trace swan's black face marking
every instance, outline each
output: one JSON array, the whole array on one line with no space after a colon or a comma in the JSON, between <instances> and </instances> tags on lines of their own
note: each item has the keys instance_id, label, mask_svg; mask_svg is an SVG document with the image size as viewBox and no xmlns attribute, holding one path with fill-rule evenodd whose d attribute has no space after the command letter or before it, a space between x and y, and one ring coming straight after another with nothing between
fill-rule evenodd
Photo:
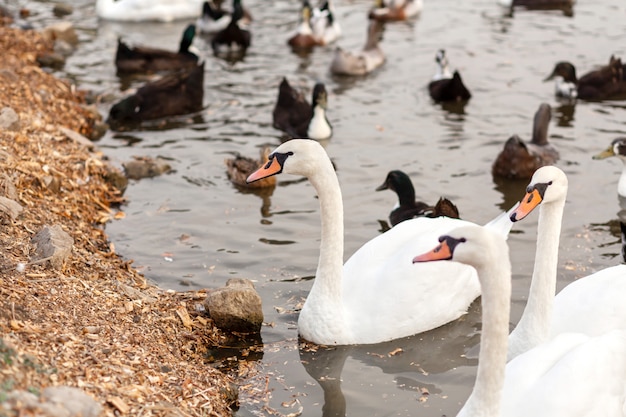
<instances>
[{"instance_id":1,"label":"swan's black face marking","mask_svg":"<svg viewBox=\"0 0 626 417\"><path fill-rule=\"evenodd\" d=\"M533 185L529 185L526 190L526 194L520 203L518 207L514 210L510 216L510 221L515 222L521 220L524 218L543 201L546 191L551 184L552 186L552 181L544 183L538 183Z\"/></svg>"},{"instance_id":2,"label":"swan's black face marking","mask_svg":"<svg viewBox=\"0 0 626 417\"><path fill-rule=\"evenodd\" d=\"M281 153L277 153L275 152L268 156L269 161L264 165L253 173L247 178L246 182L249 183L275 175L280 174L283 170L285 161L289 156L293 155L293 152Z\"/></svg>"},{"instance_id":3,"label":"swan's black face marking","mask_svg":"<svg viewBox=\"0 0 626 417\"><path fill-rule=\"evenodd\" d=\"M414 257L412 262L415 263L432 261L443 260L448 260L452 259L454 251L458 244L461 243L466 242L466 238L461 238L457 239L446 235L442 235L439 239L440 244L430 251L421 255Z\"/></svg>"},{"instance_id":4,"label":"swan's black face marking","mask_svg":"<svg viewBox=\"0 0 626 417\"><path fill-rule=\"evenodd\" d=\"M272 173L272 175L277 175L275 174L283 173L282 172L284 168L284 164L288 157L293 155L293 152L289 151L291 152L283 153L278 153L274 152L269 156L269 160L264 169L268 169L271 165L274 159L276 159L276 163L278 163L280 167L281 168L277 171Z\"/></svg>"},{"instance_id":5,"label":"swan's black face marking","mask_svg":"<svg viewBox=\"0 0 626 417\"><path fill-rule=\"evenodd\" d=\"M532 191L536 190L541 199L543 200L547 189L551 184L552 186L552 181L550 181L546 183L539 183L532 186L528 186L526 191L528 196L529 193L530 195L530 199L532 199L532 195L533 195ZM531 200L528 201L529 204Z\"/></svg>"},{"instance_id":6,"label":"swan's black face marking","mask_svg":"<svg viewBox=\"0 0 626 417\"><path fill-rule=\"evenodd\" d=\"M467 242L465 238L454 238L450 236L444 235L439 238L439 241L443 244L445 241L445 245L449 248L449 256L451 256L447 259L451 259L457 246L461 243Z\"/></svg>"}]
</instances>

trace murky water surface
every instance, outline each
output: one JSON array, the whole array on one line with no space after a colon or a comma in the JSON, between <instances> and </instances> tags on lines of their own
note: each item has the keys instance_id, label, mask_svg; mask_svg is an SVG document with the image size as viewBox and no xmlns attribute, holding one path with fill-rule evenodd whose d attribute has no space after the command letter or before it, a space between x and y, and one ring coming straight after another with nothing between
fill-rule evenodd
<instances>
[{"instance_id":1,"label":"murky water surface","mask_svg":"<svg viewBox=\"0 0 626 417\"><path fill-rule=\"evenodd\" d=\"M582 73L608 61L611 54L626 57L624 41L626 4L621 0L580 1L571 16L560 11L515 10L513 17L503 12L494 0L426 0L422 16L414 22L387 25L382 45L389 59L380 70L364 78L337 78L328 73L333 48L318 49L305 58L294 55L285 43L297 23L299 1L245 1L254 16L252 46L243 61L232 64L211 56L209 41L199 37L194 45L206 54L205 110L191 119L185 116L166 128L108 134L97 143L116 165L136 155L168 158L175 171L169 175L133 182L127 191L126 219L107 225L108 233L119 251L159 285L180 290L221 287L232 276L254 279L264 304L263 353L259 360L273 393L258 403L244 400L239 416L297 413L301 406L303 416L454 416L472 390L480 328L480 303L475 303L467 317L429 333L376 346L348 347L323 351L297 350L297 310L310 288L318 260L320 224L318 202L310 183L284 175L271 195L259 195L235 189L225 175L223 160L236 152L255 157L263 144L279 145L281 133L272 128L271 114L279 82L283 76L309 93L316 79L324 82L329 92L329 118L336 130L326 149L336 166L343 193L346 217L345 258L380 232L378 220L385 220L396 198L392 192L374 192L389 170L402 169L412 177L420 199L433 202L442 194L456 202L463 218L483 224L522 196L526 183L493 181L489 167L505 141L513 132L529 140L533 115L541 101L554 106L548 135L562 155L559 164L569 176L570 184L562 233L558 289L576 278L621 262L616 187L621 164L618 160L593 161L590 156L607 146L614 137L626 134L626 102L561 104L554 100L552 83L542 83L557 60L571 60ZM76 11L70 18L79 30L81 44L63 71L83 88L116 100L138 84L117 78L113 61L118 35L133 43L175 48L186 22L126 24L97 21L92 1L76 0ZM426 86L435 69L434 53L445 47L453 68L459 68L474 97L464 108L451 111L431 102ZM514 276L512 324L517 322L525 302L533 260L537 214L517 226L509 239ZM364 43L367 10L371 1L337 1L336 9L344 34L338 44L353 50ZM40 23L52 21L50 2L28 2ZM100 104L105 115L111 101Z\"/></svg>"}]
</instances>

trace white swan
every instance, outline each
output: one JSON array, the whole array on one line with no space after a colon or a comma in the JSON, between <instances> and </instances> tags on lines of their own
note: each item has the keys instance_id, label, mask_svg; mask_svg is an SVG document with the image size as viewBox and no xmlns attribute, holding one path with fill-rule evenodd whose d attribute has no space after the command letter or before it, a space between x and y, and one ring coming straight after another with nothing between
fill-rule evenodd
<instances>
[{"instance_id":1,"label":"white swan","mask_svg":"<svg viewBox=\"0 0 626 417\"><path fill-rule=\"evenodd\" d=\"M509 359L514 357L547 340L565 332L579 332L591 336L596 336L614 329L626 329L626 265L613 266L577 280L571 283L555 296L558 259L559 239L563 213L568 186L568 181L564 172L555 166L546 166L537 170L533 176L527 189L527 193L519 207L512 214L512 221L521 220L536 207L540 206L537 233L537 243L534 268L528 300L522 316L509 338Z\"/></svg>"},{"instance_id":2,"label":"white swan","mask_svg":"<svg viewBox=\"0 0 626 417\"><path fill-rule=\"evenodd\" d=\"M366 243L343 266L343 206L340 186L332 164L325 150L316 140L293 139L279 146L270 156L270 161L248 177L249 182L283 172L306 176L317 191L321 208L322 227L319 260L315 280L299 316L298 327L300 335L305 339L319 344L336 345L377 343L415 334L441 326L465 314L469 305L480 294L476 272L471 268L457 263L412 265L411 260L415 251L425 250L436 237L456 226L472 224L466 221L441 217L433 219L423 218L408 220ZM502 234L507 236L512 224L505 212L490 224Z\"/></svg>"},{"instance_id":3,"label":"white swan","mask_svg":"<svg viewBox=\"0 0 626 417\"><path fill-rule=\"evenodd\" d=\"M455 229L439 239L441 243L433 251L415 257L414 262L447 259L474 266L477 270L482 289L482 330L478 369L473 391L457 416L470 417L601 417L626 417L626 331L617 330L595 337L590 337L581 333L565 333L523 354L506 364L511 288L511 269L507 245L503 238L484 227L470 226Z\"/></svg>"},{"instance_id":4,"label":"white swan","mask_svg":"<svg viewBox=\"0 0 626 417\"><path fill-rule=\"evenodd\" d=\"M613 140L610 146L606 149L598 154L593 156L593 159L603 159L615 156L619 158L622 161L623 165L622 171L618 183L618 196L626 199L626 138L622 137Z\"/></svg>"},{"instance_id":5,"label":"white swan","mask_svg":"<svg viewBox=\"0 0 626 417\"><path fill-rule=\"evenodd\" d=\"M196 18L201 15L203 4L202 0L97 0L96 5L96 13L99 18L107 20L122 21L157 21L168 22L179 19Z\"/></svg>"}]
</instances>

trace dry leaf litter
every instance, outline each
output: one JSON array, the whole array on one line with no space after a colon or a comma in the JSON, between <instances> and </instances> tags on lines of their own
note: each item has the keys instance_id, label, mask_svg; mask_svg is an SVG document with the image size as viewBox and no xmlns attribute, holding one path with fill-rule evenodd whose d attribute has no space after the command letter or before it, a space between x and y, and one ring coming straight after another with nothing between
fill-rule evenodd
<instances>
[{"instance_id":1,"label":"dry leaf litter","mask_svg":"<svg viewBox=\"0 0 626 417\"><path fill-rule=\"evenodd\" d=\"M91 138L95 123L100 117L97 111L85 105L82 95L70 84L48 74L37 65L37 56L50 50L53 44L36 32L0 27L0 110L10 106L20 118L18 123L0 132L0 323L0 404L0 415L19 416L43 415L35 408L27 407L18 400L8 401L12 392L23 390L38 394L51 385L77 387L92 397L101 407L101 415L160 416L228 416L237 400L236 375L222 373L205 361L207 348L221 345L224 339L207 317L196 313L195 307L206 295L203 291L179 293L161 290L151 284L116 254L103 229L103 224L123 214L115 209L123 200L121 193L104 179L111 173L102 155L75 140L71 130ZM55 268L49 260L32 261L35 248L31 240L44 226L57 226L69 235L73 243L71 254ZM254 367L241 365L238 370L241 376L251 376Z\"/></svg>"}]
</instances>

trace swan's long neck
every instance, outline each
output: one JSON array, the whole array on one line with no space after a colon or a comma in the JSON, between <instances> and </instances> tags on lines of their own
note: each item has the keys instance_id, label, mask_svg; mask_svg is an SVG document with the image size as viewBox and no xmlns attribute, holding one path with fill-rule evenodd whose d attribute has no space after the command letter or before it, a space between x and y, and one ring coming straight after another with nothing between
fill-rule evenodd
<instances>
[{"instance_id":1,"label":"swan's long neck","mask_svg":"<svg viewBox=\"0 0 626 417\"><path fill-rule=\"evenodd\" d=\"M507 353L508 331L510 308L511 286L511 269L509 260L508 251L504 250L498 256L493 256L493 262L476 270L480 278L482 291L482 331L477 375L473 391L458 416L471 417L500 417L501 392L503 387Z\"/></svg>"},{"instance_id":2,"label":"swan's long neck","mask_svg":"<svg viewBox=\"0 0 626 417\"><path fill-rule=\"evenodd\" d=\"M308 177L318 194L321 211L321 236L319 261L315 280L307 301L312 298L323 297L332 304L334 303L339 308L342 298L342 281L344 241L343 232L343 209L342 196L338 180L330 160L324 160L325 164L314 176ZM333 314L339 314L338 310Z\"/></svg>"},{"instance_id":3,"label":"swan's long neck","mask_svg":"<svg viewBox=\"0 0 626 417\"><path fill-rule=\"evenodd\" d=\"M537 230L537 241L534 267L527 304L520 320L511 335L509 360L522 353L547 340L549 336L552 317L553 304L556 290L556 284L558 260L558 251L563 211L565 199L541 205Z\"/></svg>"}]
</instances>

